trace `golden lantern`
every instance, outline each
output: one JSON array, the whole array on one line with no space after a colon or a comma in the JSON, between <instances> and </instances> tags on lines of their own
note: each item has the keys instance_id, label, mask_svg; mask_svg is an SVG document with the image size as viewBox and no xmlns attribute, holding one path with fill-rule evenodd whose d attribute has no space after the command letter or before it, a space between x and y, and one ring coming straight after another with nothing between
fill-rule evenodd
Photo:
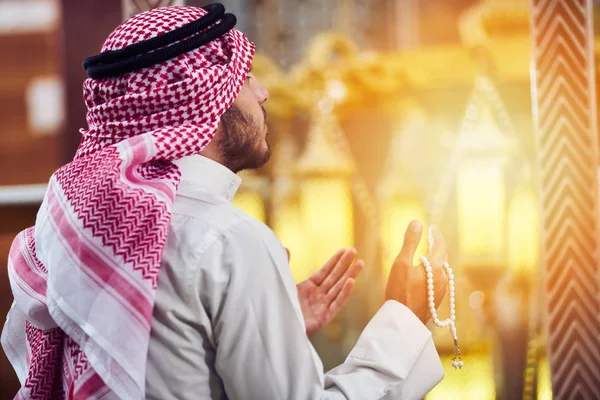
<instances>
[{"instance_id":1,"label":"golden lantern","mask_svg":"<svg viewBox=\"0 0 600 400\"><path fill-rule=\"evenodd\" d=\"M299 198L298 189L292 187L289 177L276 177L273 186L273 202L271 224L272 228L276 235L283 244L290 252L290 266L295 282L299 283L309 278L314 269L310 268L312 257L311 250L309 246L308 234L304 228Z\"/></svg>"},{"instance_id":2,"label":"golden lantern","mask_svg":"<svg viewBox=\"0 0 600 400\"><path fill-rule=\"evenodd\" d=\"M353 209L351 187L351 178L354 172L354 166L349 156L335 149L331 141L333 130L341 129L326 103L321 102L314 111L305 151L301 156L294 171L299 180L299 210L305 241L306 250L310 256L304 266L295 265L293 272L295 276L309 276L319 268L339 249L350 247L354 244Z\"/></svg>"},{"instance_id":3,"label":"golden lantern","mask_svg":"<svg viewBox=\"0 0 600 400\"><path fill-rule=\"evenodd\" d=\"M407 169L402 163L403 157L392 157L390 166L386 175L379 186L379 192L381 236L383 249L382 266L382 276L387 277L394 261L403 243L405 230L409 223L416 219L422 222L427 229L426 213L424 201L419 194L420 190L406 174ZM429 245L425 232L418 246L413 263L417 265L419 256L427 254Z\"/></svg>"},{"instance_id":4,"label":"golden lantern","mask_svg":"<svg viewBox=\"0 0 600 400\"><path fill-rule=\"evenodd\" d=\"M273 151L272 164L273 177L270 187L270 196L271 200L269 224L280 241L290 252L290 268L297 284L306 279L310 276L307 266L312 257L308 248L300 210L299 191L298 183L294 176L294 167L291 161L295 159L297 150L291 135L289 121L285 123L278 124L276 129L278 137Z\"/></svg>"},{"instance_id":5,"label":"golden lantern","mask_svg":"<svg viewBox=\"0 0 600 400\"><path fill-rule=\"evenodd\" d=\"M459 243L459 250L465 264L472 268L482 268L499 267L505 262L506 244L505 238L506 232L506 201L504 167L508 159L509 142L499 129L488 104L482 107L470 106L466 116L473 121L470 128L459 137L459 150L463 156L457 174L456 186L457 194L457 208Z\"/></svg>"},{"instance_id":6,"label":"golden lantern","mask_svg":"<svg viewBox=\"0 0 600 400\"><path fill-rule=\"evenodd\" d=\"M539 240L539 220L537 199L532 186L531 178L528 175L522 184L518 185L511 197L509 205L508 225L508 268L516 274L530 275L537 268L538 262Z\"/></svg>"},{"instance_id":7,"label":"golden lantern","mask_svg":"<svg viewBox=\"0 0 600 400\"><path fill-rule=\"evenodd\" d=\"M253 171L243 171L238 174L242 179L242 184L238 191L234 197L232 203L237 207L262 223L266 223L266 213L264 201L264 195L266 188L266 180L255 172Z\"/></svg>"}]
</instances>

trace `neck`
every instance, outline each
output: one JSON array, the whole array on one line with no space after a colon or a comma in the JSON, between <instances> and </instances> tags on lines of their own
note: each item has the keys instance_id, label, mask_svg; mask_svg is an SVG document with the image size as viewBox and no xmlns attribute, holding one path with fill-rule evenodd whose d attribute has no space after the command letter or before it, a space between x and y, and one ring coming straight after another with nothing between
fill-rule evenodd
<instances>
[{"instance_id":1,"label":"neck","mask_svg":"<svg viewBox=\"0 0 600 400\"><path fill-rule=\"evenodd\" d=\"M226 166L226 165L223 158L221 153L219 152L215 142L217 141L213 140L199 153L199 154L216 162L222 165Z\"/></svg>"}]
</instances>

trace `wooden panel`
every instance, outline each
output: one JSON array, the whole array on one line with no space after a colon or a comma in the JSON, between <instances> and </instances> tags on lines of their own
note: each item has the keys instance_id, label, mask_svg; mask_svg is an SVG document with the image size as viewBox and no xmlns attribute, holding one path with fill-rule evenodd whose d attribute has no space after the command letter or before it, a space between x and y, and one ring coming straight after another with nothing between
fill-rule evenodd
<instances>
[{"instance_id":1,"label":"wooden panel","mask_svg":"<svg viewBox=\"0 0 600 400\"><path fill-rule=\"evenodd\" d=\"M58 74L58 48L54 31L49 33L15 34L0 36L0 46L2 53L0 60L0 171L0 185L36 183L46 182L53 171L58 165L59 137L38 138L27 127L27 107L25 95L29 84L35 78L41 76L52 76ZM12 295L7 275L7 264L8 250L16 233L34 222L37 206L23 207L0 208L0 286L0 329L4 324L6 315L12 302ZM12 398L18 389L19 383L12 367L6 358L4 352L0 351L0 399Z\"/></svg>"},{"instance_id":2,"label":"wooden panel","mask_svg":"<svg viewBox=\"0 0 600 400\"><path fill-rule=\"evenodd\" d=\"M7 275L7 257L10 246L15 235L13 234L0 234L0 329L4 327L5 318L12 303L12 294ZM0 351L0 400L12 399L20 386L16 375L11 365L7 359L3 351ZM0 217L4 217L2 214Z\"/></svg>"},{"instance_id":3,"label":"wooden panel","mask_svg":"<svg viewBox=\"0 0 600 400\"><path fill-rule=\"evenodd\" d=\"M60 47L57 42L57 38L54 32L41 33L21 34L0 36L0 47L2 50L2 58L0 58L0 81L9 83L11 82L31 79L31 77L42 74L53 74L58 72L59 51Z\"/></svg>"},{"instance_id":4,"label":"wooden panel","mask_svg":"<svg viewBox=\"0 0 600 400\"><path fill-rule=\"evenodd\" d=\"M106 38L122 21L121 0L61 0L63 19L63 30L62 35L64 39L63 46L62 72L66 85L66 97L67 119L64 129L61 160L67 162L71 161L80 142L79 129L86 126L86 108L82 98L82 85L87 76L82 66L84 59L100 52L103 43Z\"/></svg>"},{"instance_id":5,"label":"wooden panel","mask_svg":"<svg viewBox=\"0 0 600 400\"><path fill-rule=\"evenodd\" d=\"M42 76L55 76L58 72L58 55L55 32L0 36L0 46L4 55L0 60L0 168L3 172L0 176L0 185L39 183L45 182L58 165L58 137L37 137L29 130L26 97L27 87L34 78Z\"/></svg>"}]
</instances>

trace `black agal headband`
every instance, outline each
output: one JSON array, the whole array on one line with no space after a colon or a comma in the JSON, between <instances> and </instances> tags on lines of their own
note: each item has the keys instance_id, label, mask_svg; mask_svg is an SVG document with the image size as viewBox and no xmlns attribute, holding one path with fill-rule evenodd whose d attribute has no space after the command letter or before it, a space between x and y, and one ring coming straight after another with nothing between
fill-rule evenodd
<instances>
[{"instance_id":1,"label":"black agal headband","mask_svg":"<svg viewBox=\"0 0 600 400\"><path fill-rule=\"evenodd\" d=\"M93 79L101 79L114 77L158 64L200 47L222 36L231 30L236 24L237 20L234 14L226 13L223 4L216 3L203 7L208 13L197 20L174 30L140 42L129 45L122 49L105 51L97 55L86 58L82 64L88 76ZM208 29L212 24L212 28Z\"/></svg>"}]
</instances>

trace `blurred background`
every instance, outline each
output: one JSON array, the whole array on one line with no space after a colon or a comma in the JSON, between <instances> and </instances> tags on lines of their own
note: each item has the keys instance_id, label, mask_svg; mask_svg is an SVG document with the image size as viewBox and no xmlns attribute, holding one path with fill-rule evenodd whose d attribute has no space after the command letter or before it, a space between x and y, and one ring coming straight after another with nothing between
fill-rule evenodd
<instances>
[{"instance_id":1,"label":"blurred background","mask_svg":"<svg viewBox=\"0 0 600 400\"><path fill-rule=\"evenodd\" d=\"M291 253L291 269L298 282L310 276L339 248L354 246L367 263L349 305L330 326L312 338L327 370L343 362L367 322L381 305L387 274L401 245L406 224L413 219L440 226L449 245L449 260L456 276L457 328L466 367L457 372L451 368L453 344L448 330L431 327L447 376L426 399L547 399L556 398L591 399L600 397L600 311L598 277L598 141L596 103L596 54L594 22L600 14L600 3L578 0L222 0L227 10L238 16L238 27L258 45L253 70L272 93L267 107L273 159L263 170L243 173L243 185L234 200L238 206L271 227ZM5 316L12 301L6 268L8 249L16 233L33 223L51 173L71 159L80 140L78 129L85 126L85 107L82 100L83 59L98 52L105 37L126 17L157 6L184 4L203 6L213 1L107 0L0 0L0 283L0 315ZM15 395L19 383L4 354L0 351L0 399L10 399ZM419 248L419 255L428 253L426 235ZM446 302L439 314L449 314Z\"/></svg>"}]
</instances>

